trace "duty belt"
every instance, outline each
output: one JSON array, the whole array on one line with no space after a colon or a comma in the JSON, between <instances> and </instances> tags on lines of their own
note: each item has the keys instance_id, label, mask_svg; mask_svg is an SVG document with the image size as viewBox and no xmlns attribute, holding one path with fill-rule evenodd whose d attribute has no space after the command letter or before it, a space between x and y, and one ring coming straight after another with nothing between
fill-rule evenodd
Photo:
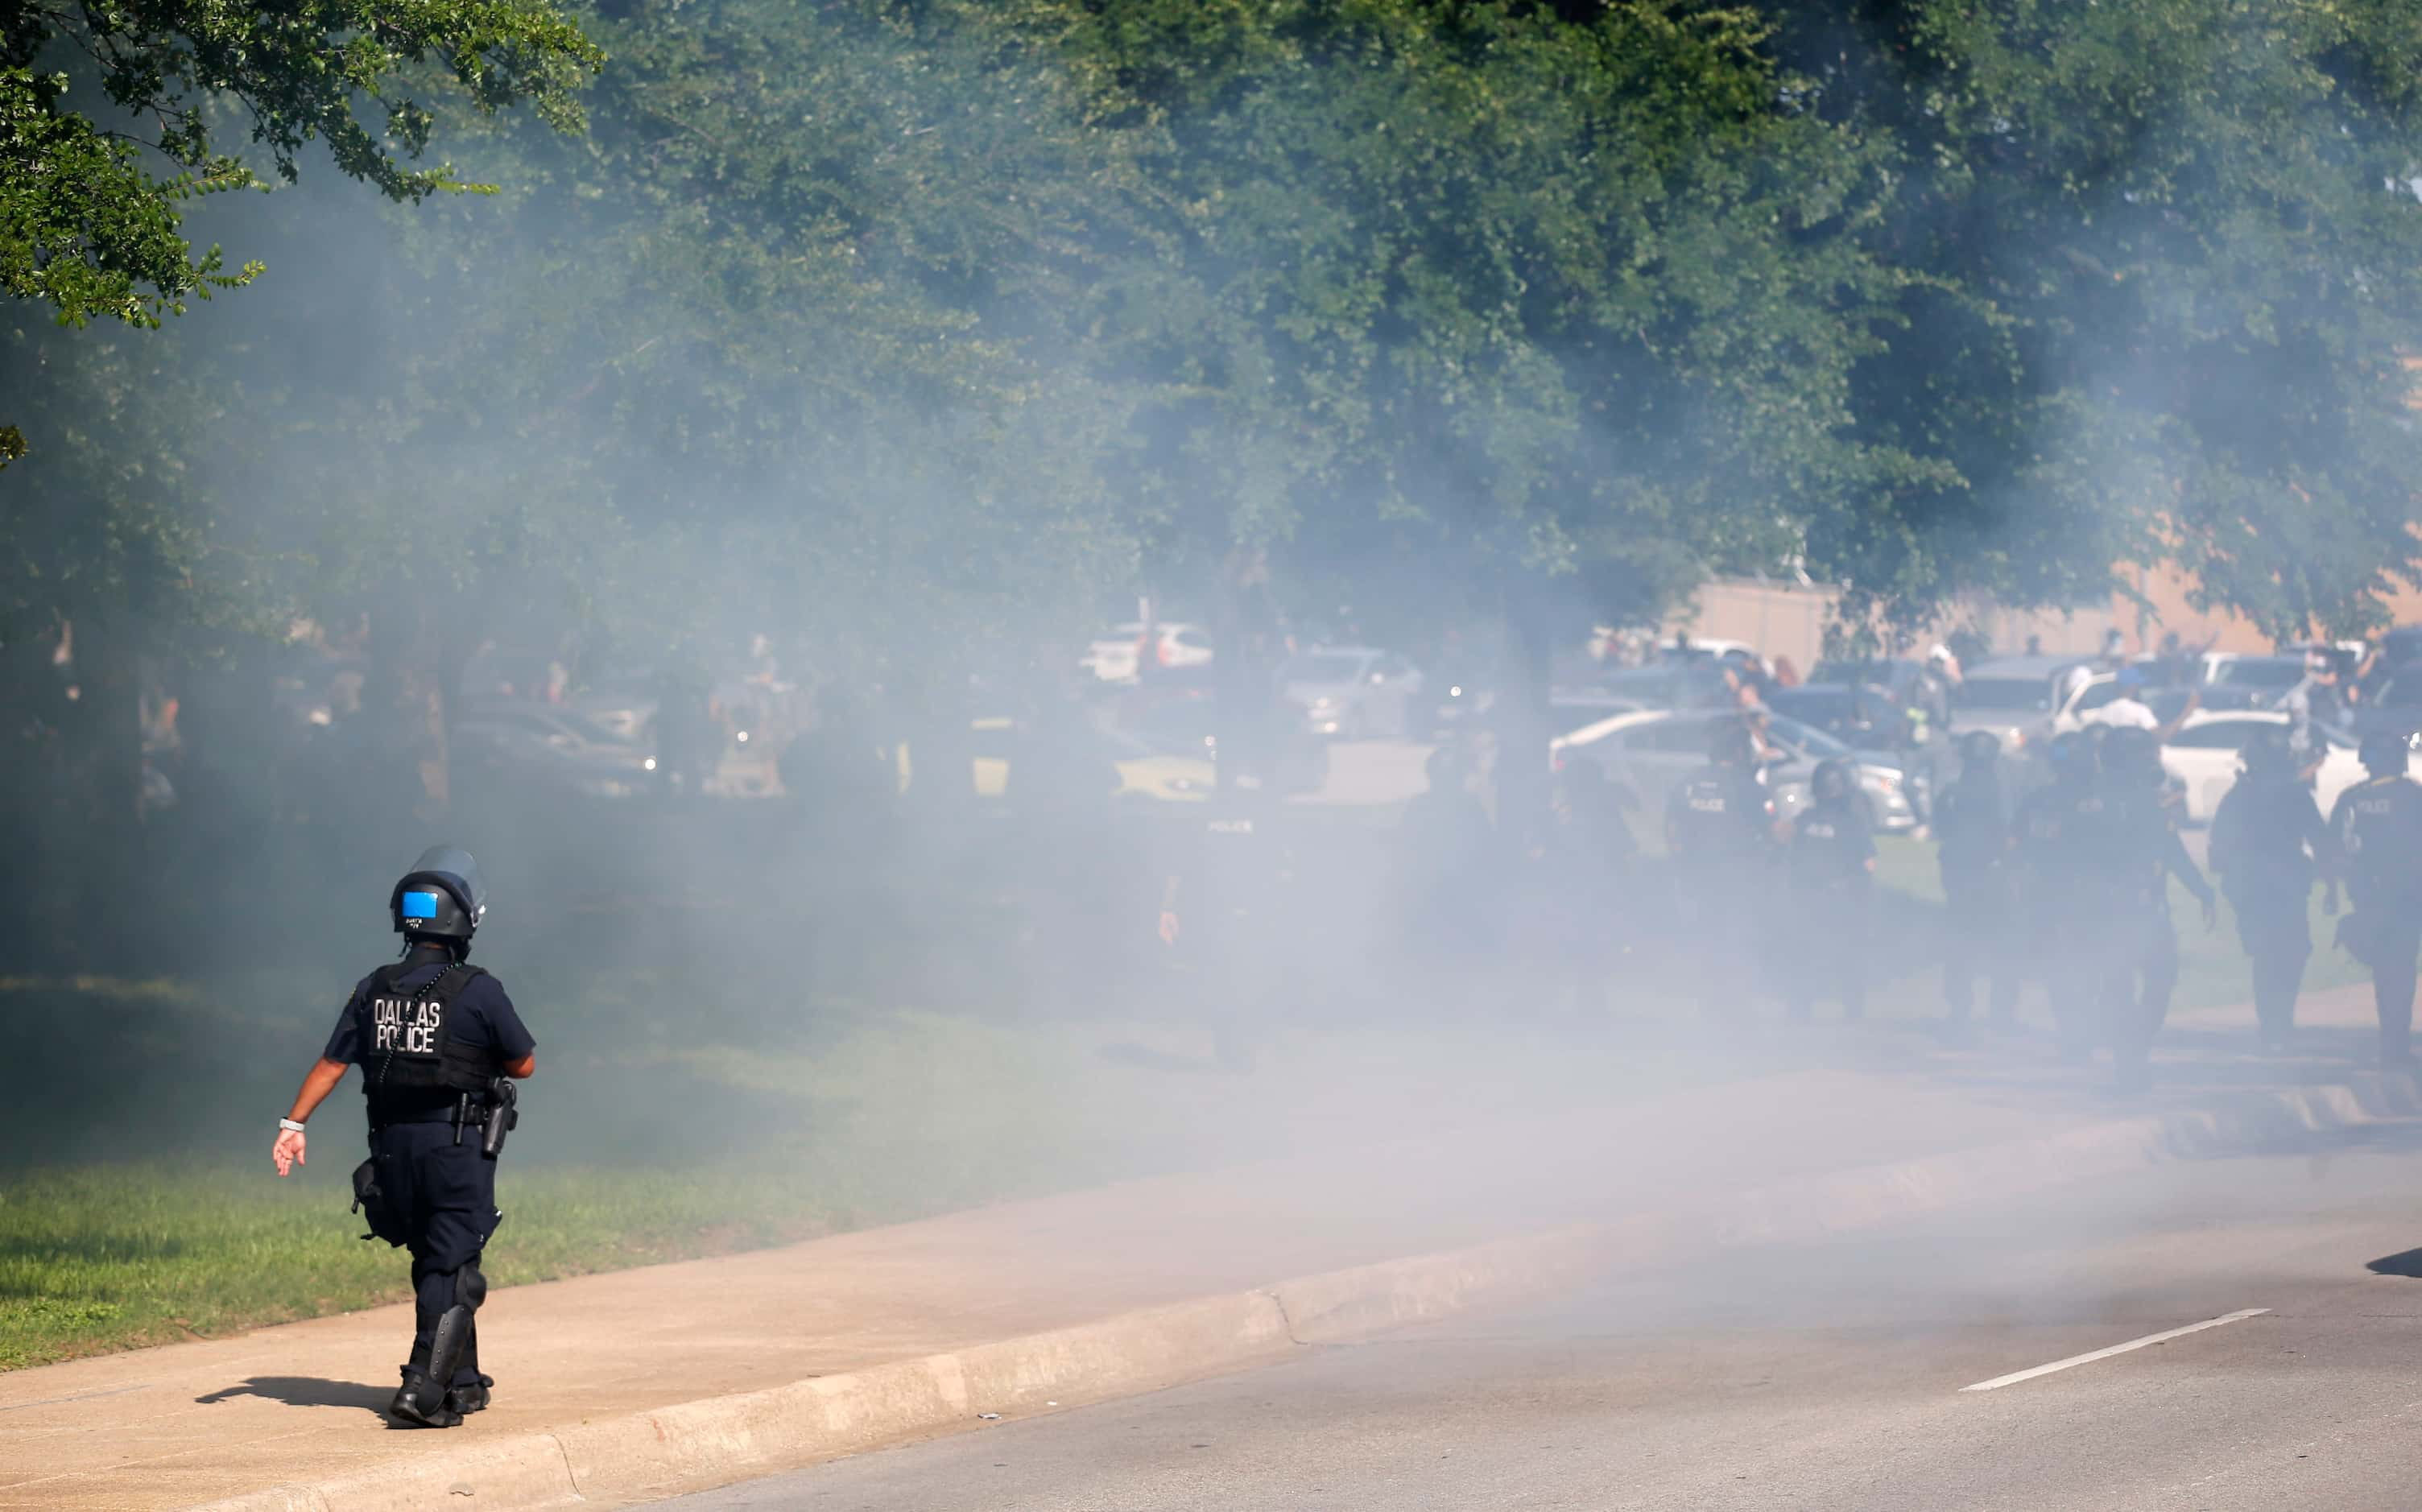
<instances>
[{"instance_id":1,"label":"duty belt","mask_svg":"<svg viewBox=\"0 0 2422 1512\"><path fill-rule=\"evenodd\" d=\"M434 1124L451 1125L457 1120L458 1103L450 1101L443 1106L374 1120L370 1125L370 1133L374 1134L386 1127L409 1125ZM471 1103L462 1110L465 1119L483 1116L492 1104L482 1101Z\"/></svg>"}]
</instances>

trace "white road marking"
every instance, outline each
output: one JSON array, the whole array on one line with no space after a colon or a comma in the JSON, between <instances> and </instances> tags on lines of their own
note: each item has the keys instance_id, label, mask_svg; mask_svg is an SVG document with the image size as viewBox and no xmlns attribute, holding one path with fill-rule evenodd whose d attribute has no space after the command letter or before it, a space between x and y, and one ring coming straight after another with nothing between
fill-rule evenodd
<instances>
[{"instance_id":1,"label":"white road marking","mask_svg":"<svg viewBox=\"0 0 2422 1512\"><path fill-rule=\"evenodd\" d=\"M1994 1390L2217 1327L2267 1314L2268 1308L2251 1308L2133 1340L1959 1388L1963 1392L1981 1392Z\"/></svg>"}]
</instances>

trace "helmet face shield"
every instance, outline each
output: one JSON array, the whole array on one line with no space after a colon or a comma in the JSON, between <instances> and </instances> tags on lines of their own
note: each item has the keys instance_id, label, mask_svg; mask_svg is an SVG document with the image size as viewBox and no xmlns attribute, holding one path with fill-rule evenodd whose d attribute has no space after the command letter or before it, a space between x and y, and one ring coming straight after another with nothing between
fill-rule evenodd
<instances>
[{"instance_id":1,"label":"helmet face shield","mask_svg":"<svg viewBox=\"0 0 2422 1512\"><path fill-rule=\"evenodd\" d=\"M486 891L475 858L458 847L440 845L426 850L411 869L396 885L389 899L393 930L408 936L469 940L486 909Z\"/></svg>"},{"instance_id":2,"label":"helmet face shield","mask_svg":"<svg viewBox=\"0 0 2422 1512\"><path fill-rule=\"evenodd\" d=\"M2161 776L2160 743L2150 731L2123 727L2110 730L2101 741L2098 755L2101 770L2112 779L2135 781L2158 781Z\"/></svg>"},{"instance_id":3,"label":"helmet face shield","mask_svg":"<svg viewBox=\"0 0 2422 1512\"><path fill-rule=\"evenodd\" d=\"M2364 737L2357 751L2360 764L2374 777L2405 775L2410 769L2414 736L2409 732L2398 731L2379 731Z\"/></svg>"},{"instance_id":4,"label":"helmet face shield","mask_svg":"<svg viewBox=\"0 0 2422 1512\"><path fill-rule=\"evenodd\" d=\"M2258 726L2241 746L2240 754L2244 770L2249 774L2267 775L2286 771L2289 764L2289 746L2286 726Z\"/></svg>"},{"instance_id":5,"label":"helmet face shield","mask_svg":"<svg viewBox=\"0 0 2422 1512\"><path fill-rule=\"evenodd\" d=\"M1853 786L1848 767L1840 760L1827 760L1816 766L1810 779L1810 792L1817 802L1838 802L1848 797Z\"/></svg>"},{"instance_id":6,"label":"helmet face shield","mask_svg":"<svg viewBox=\"0 0 2422 1512\"><path fill-rule=\"evenodd\" d=\"M2055 736L2049 745L2047 758L2055 774L2073 778L2092 773L2095 764L2095 749L2090 739L2082 732L2065 732Z\"/></svg>"}]
</instances>

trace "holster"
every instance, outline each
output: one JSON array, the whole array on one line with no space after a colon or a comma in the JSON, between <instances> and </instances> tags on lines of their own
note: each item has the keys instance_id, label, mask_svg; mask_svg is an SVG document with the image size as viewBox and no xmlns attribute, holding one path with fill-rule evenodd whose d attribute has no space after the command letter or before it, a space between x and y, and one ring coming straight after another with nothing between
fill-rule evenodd
<instances>
[{"instance_id":1,"label":"holster","mask_svg":"<svg viewBox=\"0 0 2422 1512\"><path fill-rule=\"evenodd\" d=\"M350 1210L361 1213L370 1231L362 1236L363 1240L382 1239L396 1248L407 1242L399 1217L393 1210L377 1180L375 1158L362 1161L353 1173L354 1201Z\"/></svg>"}]
</instances>

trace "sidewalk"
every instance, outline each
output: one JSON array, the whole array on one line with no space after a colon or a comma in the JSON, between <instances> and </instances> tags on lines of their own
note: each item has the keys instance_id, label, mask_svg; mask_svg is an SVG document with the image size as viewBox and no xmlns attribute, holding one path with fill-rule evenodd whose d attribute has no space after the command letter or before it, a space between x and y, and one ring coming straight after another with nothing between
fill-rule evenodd
<instances>
[{"instance_id":1,"label":"sidewalk","mask_svg":"<svg viewBox=\"0 0 2422 1512\"><path fill-rule=\"evenodd\" d=\"M500 1291L480 1315L497 1406L449 1433L390 1431L381 1415L410 1326L408 1309L393 1308L0 1376L0 1508L158 1509L228 1501L248 1508L494 1507L630 1503L982 1420L1141 1391L1463 1304L1472 1296L1570 1276L1576 1267L1668 1263L1712 1245L1878 1222L1989 1194L2076 1179L2173 1154L2266 1144L2302 1128L2412 1112L2413 1088L2334 1065L2262 1063L2194 1044L2212 1032L2184 1025L2190 1066L2150 1101L2119 1105L2028 1054L1911 1054L1883 1031L1848 1031L1827 1052L1920 1063L1920 1072L1810 1070L1678 1093L1625 1108L1457 1129L1442 1106L1438 1135L1233 1170L1139 1182L748 1254Z\"/></svg>"}]
</instances>

